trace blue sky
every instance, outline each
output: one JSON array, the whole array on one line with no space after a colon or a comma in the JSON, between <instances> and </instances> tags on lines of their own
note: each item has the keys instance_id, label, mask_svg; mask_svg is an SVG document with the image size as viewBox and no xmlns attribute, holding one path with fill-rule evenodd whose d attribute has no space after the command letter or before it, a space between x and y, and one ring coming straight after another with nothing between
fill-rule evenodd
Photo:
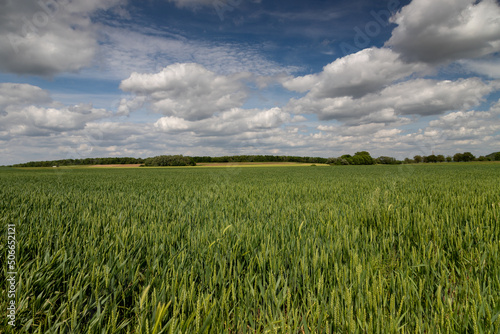
<instances>
[{"instance_id":1,"label":"blue sky","mask_svg":"<svg viewBox=\"0 0 500 334\"><path fill-rule=\"evenodd\" d=\"M24 0L4 0L0 5L0 165L36 160L117 156L147 157L164 154L206 155L266 154L320 156L327 157L367 150L374 156L387 155L399 158L470 151L479 156L498 151L500 146L500 6L496 0L330 1L201 0L97 1L44 0L40 2Z\"/></svg>"}]
</instances>

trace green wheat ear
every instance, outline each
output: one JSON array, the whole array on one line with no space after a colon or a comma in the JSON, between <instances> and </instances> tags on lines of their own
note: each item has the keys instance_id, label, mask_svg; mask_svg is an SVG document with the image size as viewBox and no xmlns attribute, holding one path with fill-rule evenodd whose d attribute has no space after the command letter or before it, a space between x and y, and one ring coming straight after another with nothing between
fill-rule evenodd
<instances>
[{"instance_id":1,"label":"green wheat ear","mask_svg":"<svg viewBox=\"0 0 500 334\"><path fill-rule=\"evenodd\" d=\"M165 305L164 305L160 302L157 307L157 315L153 329L152 334L157 334L161 324L162 320L164 317L171 303L171 301L170 301Z\"/></svg>"},{"instance_id":2,"label":"green wheat ear","mask_svg":"<svg viewBox=\"0 0 500 334\"><path fill-rule=\"evenodd\" d=\"M147 295L149 290L151 286L152 285L148 285L144 290L141 295L139 302L139 305L140 309L143 309L144 303L147 299Z\"/></svg>"}]
</instances>

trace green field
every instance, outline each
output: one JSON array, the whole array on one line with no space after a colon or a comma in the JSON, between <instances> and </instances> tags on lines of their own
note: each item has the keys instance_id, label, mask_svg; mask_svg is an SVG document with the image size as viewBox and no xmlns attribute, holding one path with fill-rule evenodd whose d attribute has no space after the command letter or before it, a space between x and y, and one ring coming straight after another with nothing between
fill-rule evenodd
<instances>
[{"instance_id":1,"label":"green field","mask_svg":"<svg viewBox=\"0 0 500 334\"><path fill-rule=\"evenodd\" d=\"M500 333L500 164L465 163L387 166L217 168L82 168L0 169L0 216L6 236L7 224L16 224L17 290L16 333L406 333ZM5 236L0 246L2 257L2 283L6 277L7 240ZM0 302L3 314L7 308L7 286L4 282ZM8 318L1 316L0 333L13 332L7 324Z\"/></svg>"}]
</instances>

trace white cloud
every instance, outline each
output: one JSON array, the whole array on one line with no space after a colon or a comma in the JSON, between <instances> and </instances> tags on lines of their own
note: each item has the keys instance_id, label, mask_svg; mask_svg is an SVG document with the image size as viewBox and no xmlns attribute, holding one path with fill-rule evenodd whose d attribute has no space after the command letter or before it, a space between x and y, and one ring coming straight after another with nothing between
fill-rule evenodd
<instances>
[{"instance_id":1,"label":"white cloud","mask_svg":"<svg viewBox=\"0 0 500 334\"><path fill-rule=\"evenodd\" d=\"M264 46L224 42L210 42L203 40L189 39L182 35L153 29L145 29L139 25L130 24L119 28L101 25L99 28L102 42L96 58L99 62L99 66L85 71L83 75L95 77L105 76L106 79L113 78L122 80L134 72L147 73L156 73L166 66L176 63L197 63L214 72L225 75L244 72L249 72L262 76L271 76L281 73L290 73L296 71L297 67L285 66L269 60L262 55Z\"/></svg>"},{"instance_id":2,"label":"white cloud","mask_svg":"<svg viewBox=\"0 0 500 334\"><path fill-rule=\"evenodd\" d=\"M208 118L217 113L241 106L247 97L246 87L241 80L249 76L244 74L225 76L216 74L197 64L191 63L173 64L154 74L146 74L134 73L119 85L122 90L133 93L139 96L147 97L152 109L156 112L189 120L196 120Z\"/></svg>"},{"instance_id":3,"label":"white cloud","mask_svg":"<svg viewBox=\"0 0 500 334\"><path fill-rule=\"evenodd\" d=\"M117 115L124 116L128 116L130 113L142 108L142 107L146 101L146 97L144 96L137 96L139 97L127 98L123 98L119 101L117 109Z\"/></svg>"},{"instance_id":4,"label":"white cloud","mask_svg":"<svg viewBox=\"0 0 500 334\"><path fill-rule=\"evenodd\" d=\"M41 136L68 131L83 129L88 122L112 116L112 114L106 110L93 108L92 104L80 104L72 106L65 106L58 102L51 99L49 92L38 87L26 84L2 83L0 87L0 137L4 139L10 139L17 136Z\"/></svg>"},{"instance_id":5,"label":"white cloud","mask_svg":"<svg viewBox=\"0 0 500 334\"><path fill-rule=\"evenodd\" d=\"M77 71L90 64L98 48L96 31L92 24L91 15L99 10L106 10L119 4L123 0L93 1L71 1L66 0L40 1L18 0L0 2L0 70L19 74L52 75L62 72L72 72Z\"/></svg>"},{"instance_id":6,"label":"white cloud","mask_svg":"<svg viewBox=\"0 0 500 334\"><path fill-rule=\"evenodd\" d=\"M384 129L377 131L374 135L375 138L384 138L393 137L401 133L402 131L402 130L394 128L395 129Z\"/></svg>"},{"instance_id":7,"label":"white cloud","mask_svg":"<svg viewBox=\"0 0 500 334\"><path fill-rule=\"evenodd\" d=\"M5 108L17 106L16 107L33 104L50 103L52 100L48 91L44 90L39 87L27 84L7 83L0 83L0 115L7 113Z\"/></svg>"},{"instance_id":8,"label":"white cloud","mask_svg":"<svg viewBox=\"0 0 500 334\"><path fill-rule=\"evenodd\" d=\"M300 92L310 91L308 95L315 98L332 98L344 96L350 96L357 98L379 90L396 80L402 79L416 72L424 70L425 66L415 63L406 63L399 59L399 55L386 48L368 48L353 54L338 59L324 67L323 71L318 74L308 75L287 80L283 82L283 86L288 89Z\"/></svg>"},{"instance_id":9,"label":"white cloud","mask_svg":"<svg viewBox=\"0 0 500 334\"><path fill-rule=\"evenodd\" d=\"M364 138L372 138L393 137L402 132L402 130L397 127L411 123L411 119L401 117L383 121L377 120L371 123L369 118L360 120L359 122L344 123L332 125L324 125L324 124L317 126L317 130L343 137L349 137L356 136Z\"/></svg>"},{"instance_id":10,"label":"white cloud","mask_svg":"<svg viewBox=\"0 0 500 334\"><path fill-rule=\"evenodd\" d=\"M339 124L332 125L324 124L313 126L314 122L297 125L290 123L291 115L278 108L261 110L257 109L248 110L237 108L203 120L190 121L170 116L162 117L156 123L128 123L105 121L88 122L84 128L63 132L53 132L50 137L26 137L16 136L7 141L6 148L2 149L2 163L26 161L26 154L33 160L39 160L63 158L77 158L105 156L126 156L145 157L163 154L207 155L264 154L319 156L339 156L346 153L351 154L360 150L367 150L374 156L387 155L399 158L411 157L417 154L452 154L457 151L470 151L477 155L491 153L491 148L500 143L500 137L498 133L500 108L500 104L485 112L454 112L441 116L438 120L416 128L403 130L398 128L398 124L370 123L352 126Z\"/></svg>"},{"instance_id":11,"label":"white cloud","mask_svg":"<svg viewBox=\"0 0 500 334\"><path fill-rule=\"evenodd\" d=\"M419 115L424 116L441 114L447 111L467 109L476 105L483 101L483 97L493 91L493 86L487 84L476 78L453 81L441 81L426 79L416 79L388 86L378 93L369 94L357 100L349 96L329 98L316 98L308 94L304 98L291 100L286 109L298 114L309 113L316 113L321 120L329 120L333 119L347 121L352 120L367 119L372 122L386 122L392 120L396 120L395 115Z\"/></svg>"},{"instance_id":12,"label":"white cloud","mask_svg":"<svg viewBox=\"0 0 500 334\"><path fill-rule=\"evenodd\" d=\"M386 126L382 123L368 123L364 124L350 126L342 125L327 126L325 125L320 125L316 128L321 131L335 133L336 135L347 136L364 136L375 133Z\"/></svg>"},{"instance_id":13,"label":"white cloud","mask_svg":"<svg viewBox=\"0 0 500 334\"><path fill-rule=\"evenodd\" d=\"M475 73L479 74L495 79L500 79L500 59L483 59L481 60L468 60L460 62L464 67L470 70Z\"/></svg>"},{"instance_id":14,"label":"white cloud","mask_svg":"<svg viewBox=\"0 0 500 334\"><path fill-rule=\"evenodd\" d=\"M52 108L29 106L16 111L10 111L4 117L0 116L2 123L0 129L7 132L10 136L39 136L48 135L54 133L83 129L88 122L112 116L112 114L103 109L96 109L89 105L75 105L75 106L59 108Z\"/></svg>"},{"instance_id":15,"label":"white cloud","mask_svg":"<svg viewBox=\"0 0 500 334\"><path fill-rule=\"evenodd\" d=\"M155 126L163 131L167 132L180 131L184 131L189 129L192 122L187 121L181 118L172 116L166 116L168 117L163 117L158 120L155 124Z\"/></svg>"},{"instance_id":16,"label":"white cloud","mask_svg":"<svg viewBox=\"0 0 500 334\"><path fill-rule=\"evenodd\" d=\"M368 124L372 122L376 123L389 124L393 126L398 126L408 124L412 122L409 118L400 116L396 114L394 109L389 107L390 108L384 108L377 111L370 112L370 113L358 119L346 120L345 124L349 125L356 124Z\"/></svg>"},{"instance_id":17,"label":"white cloud","mask_svg":"<svg viewBox=\"0 0 500 334\"><path fill-rule=\"evenodd\" d=\"M430 154L435 151L438 154L448 154L452 155L456 152L460 152L469 151L476 155L485 155L493 152L500 143L500 103L498 103L487 111L462 111L452 112L442 116L436 120L430 121L428 125L414 132L401 137L400 141L414 147L413 154Z\"/></svg>"},{"instance_id":18,"label":"white cloud","mask_svg":"<svg viewBox=\"0 0 500 334\"><path fill-rule=\"evenodd\" d=\"M265 132L277 128L291 120L291 116L279 108L274 108L266 110L234 108L230 110L206 119L195 121L187 121L181 118L169 116L161 118L155 123L155 127L160 131L169 133L182 132L190 132L195 136L214 136L221 137L239 134L249 132Z\"/></svg>"},{"instance_id":19,"label":"white cloud","mask_svg":"<svg viewBox=\"0 0 500 334\"><path fill-rule=\"evenodd\" d=\"M372 101L368 100L367 103L379 103L394 108L397 114L416 115L436 115L451 110L468 109L482 102L484 96L492 92L493 87L483 82L477 78L471 78L467 79L460 79L455 81L445 80L441 81L425 79L418 79L401 83L388 87L382 91L378 97L374 97Z\"/></svg>"},{"instance_id":20,"label":"white cloud","mask_svg":"<svg viewBox=\"0 0 500 334\"><path fill-rule=\"evenodd\" d=\"M480 1L470 0L414 0L391 18L398 26L392 31L392 36L386 45L391 47L397 52L401 53L405 59L412 61L420 61L433 64L444 63L466 58L476 58L500 51L500 7L495 0L484 0Z\"/></svg>"},{"instance_id":21,"label":"white cloud","mask_svg":"<svg viewBox=\"0 0 500 334\"><path fill-rule=\"evenodd\" d=\"M449 140L480 140L485 137L494 135L496 132L500 131L500 110L497 103L497 109L493 108L488 111L477 111L473 110L469 111L464 111L452 112L442 116L438 119L430 122L426 132L430 132L435 131Z\"/></svg>"}]
</instances>

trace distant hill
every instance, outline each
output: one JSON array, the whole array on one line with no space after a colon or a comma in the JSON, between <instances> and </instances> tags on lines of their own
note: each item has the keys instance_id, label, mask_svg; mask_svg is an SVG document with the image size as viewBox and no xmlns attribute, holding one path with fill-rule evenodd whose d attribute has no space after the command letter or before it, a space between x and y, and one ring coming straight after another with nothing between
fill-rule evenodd
<instances>
[{"instance_id":1,"label":"distant hill","mask_svg":"<svg viewBox=\"0 0 500 334\"><path fill-rule=\"evenodd\" d=\"M493 160L500 161L500 152L496 152L492 153L486 156L488 158L491 160Z\"/></svg>"}]
</instances>

